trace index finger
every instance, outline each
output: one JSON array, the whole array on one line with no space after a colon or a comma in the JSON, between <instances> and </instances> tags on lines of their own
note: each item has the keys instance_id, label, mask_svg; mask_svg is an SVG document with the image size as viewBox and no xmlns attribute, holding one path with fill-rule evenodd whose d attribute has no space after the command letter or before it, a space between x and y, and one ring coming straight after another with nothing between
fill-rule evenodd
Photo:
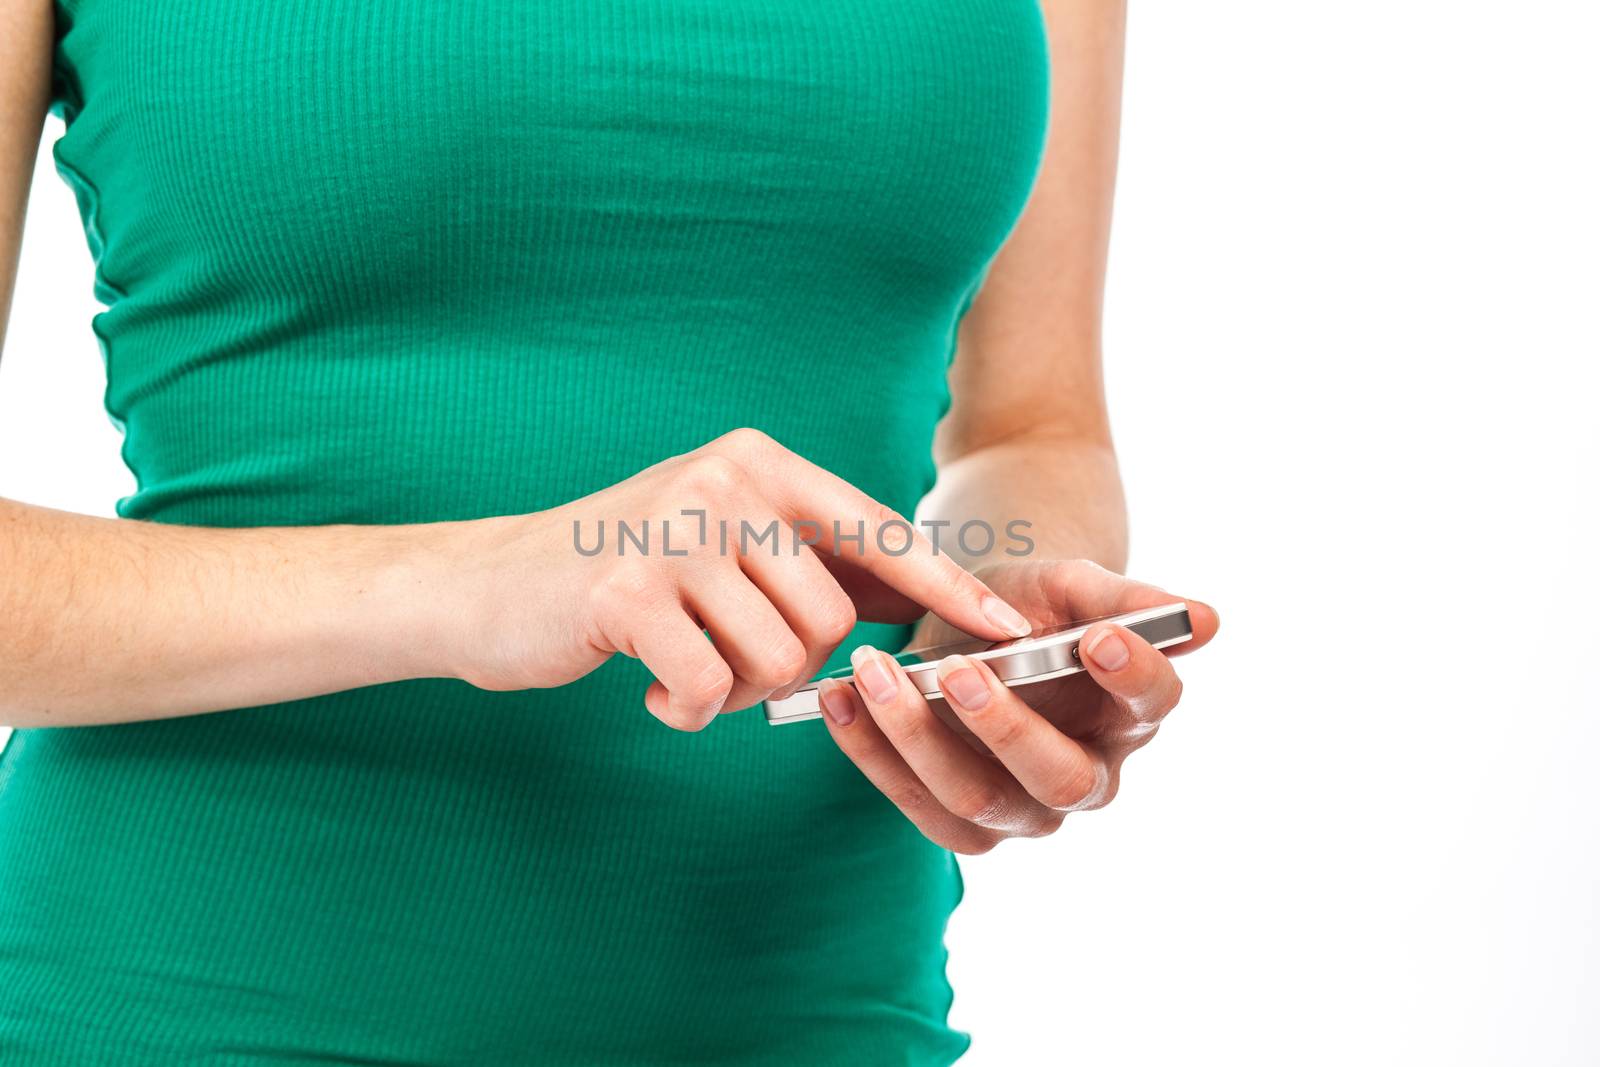
<instances>
[{"instance_id":1,"label":"index finger","mask_svg":"<svg viewBox=\"0 0 1600 1067\"><path fill-rule=\"evenodd\" d=\"M860 568L952 625L975 636L996 640L1026 636L1032 628L1026 617L948 555L941 554L902 516L837 476L785 450L772 458L773 475L768 489L774 504L790 522L808 523L806 542L846 564Z\"/></svg>"}]
</instances>

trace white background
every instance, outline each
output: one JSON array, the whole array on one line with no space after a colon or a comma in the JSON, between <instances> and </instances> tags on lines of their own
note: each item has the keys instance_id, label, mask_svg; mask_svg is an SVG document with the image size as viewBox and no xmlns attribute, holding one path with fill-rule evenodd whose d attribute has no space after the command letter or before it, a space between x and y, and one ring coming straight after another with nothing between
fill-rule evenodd
<instances>
[{"instance_id":1,"label":"white background","mask_svg":"<svg viewBox=\"0 0 1600 1067\"><path fill-rule=\"evenodd\" d=\"M1016 842L966 865L969 897L950 929L956 1022L977 1035L971 1064L1591 1064L1600 1061L1600 773L1600 687L1593 631L1600 625L1596 505L1600 278L1599 15L1584 3L1262 3L1136 4L1130 32L1123 166L1108 309L1108 377L1134 519L1134 574L1218 604L1225 628L1211 650L1183 662L1188 695L1155 744L1134 758L1115 806L1073 819L1049 842ZM42 158L0 386L0 495L102 515L131 487L101 405L102 370L91 332L90 265L70 195Z\"/></svg>"}]
</instances>

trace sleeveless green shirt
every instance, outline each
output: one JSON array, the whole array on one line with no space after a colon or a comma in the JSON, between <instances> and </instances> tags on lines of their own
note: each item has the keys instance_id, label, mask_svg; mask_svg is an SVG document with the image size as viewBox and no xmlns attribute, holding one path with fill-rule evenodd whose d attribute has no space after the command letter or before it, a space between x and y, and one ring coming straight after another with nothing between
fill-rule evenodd
<instances>
[{"instance_id":1,"label":"sleeveless green shirt","mask_svg":"<svg viewBox=\"0 0 1600 1067\"><path fill-rule=\"evenodd\" d=\"M93 321L107 361L106 409L121 426L138 490L118 505L124 518L215 526L406 523L536 511L587 494L738 426L754 426L904 512L928 490L956 323L1025 202L1043 148L1049 71L1035 0L65 0L58 9L56 162L78 197L106 310ZM952 856L927 842L838 752L820 723L772 730L756 710L723 716L701 735L672 732L643 710L644 670L621 658L562 690L493 694L445 679L394 684L279 705L144 724L16 731L0 760L0 1062L23 1064L933 1064L954 1060L967 1040L948 1026L943 929L961 890ZM864 625L853 638L892 647L905 631Z\"/></svg>"}]
</instances>

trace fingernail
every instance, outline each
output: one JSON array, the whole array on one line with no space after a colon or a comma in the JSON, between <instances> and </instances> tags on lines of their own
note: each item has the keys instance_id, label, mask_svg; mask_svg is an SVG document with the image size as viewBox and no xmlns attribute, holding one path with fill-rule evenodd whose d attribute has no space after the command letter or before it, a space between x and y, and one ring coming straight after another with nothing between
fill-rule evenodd
<instances>
[{"instance_id":1,"label":"fingernail","mask_svg":"<svg viewBox=\"0 0 1600 1067\"><path fill-rule=\"evenodd\" d=\"M835 724L842 727L850 725L855 717L854 703L845 691L845 684L835 679L826 679L819 686L819 699L823 711Z\"/></svg>"},{"instance_id":2,"label":"fingernail","mask_svg":"<svg viewBox=\"0 0 1600 1067\"><path fill-rule=\"evenodd\" d=\"M974 711L981 710L990 700L990 691L987 683L966 657L955 655L944 658L938 665L937 672L944 689L951 699L963 710Z\"/></svg>"},{"instance_id":3,"label":"fingernail","mask_svg":"<svg viewBox=\"0 0 1600 1067\"><path fill-rule=\"evenodd\" d=\"M1031 632L1031 627L1023 616L1014 608L998 597L991 594L984 597L980 605L981 612L989 621L1012 637L1022 637Z\"/></svg>"},{"instance_id":4,"label":"fingernail","mask_svg":"<svg viewBox=\"0 0 1600 1067\"><path fill-rule=\"evenodd\" d=\"M854 651L851 658L858 680L866 691L866 695L875 703L882 704L893 700L898 690L898 682L884 662L884 655L871 646L861 646Z\"/></svg>"},{"instance_id":5,"label":"fingernail","mask_svg":"<svg viewBox=\"0 0 1600 1067\"><path fill-rule=\"evenodd\" d=\"M1116 671L1126 666L1130 658L1127 646L1114 630L1108 628L1101 631L1091 640L1085 649L1085 655L1093 661L1096 666L1107 671Z\"/></svg>"}]
</instances>

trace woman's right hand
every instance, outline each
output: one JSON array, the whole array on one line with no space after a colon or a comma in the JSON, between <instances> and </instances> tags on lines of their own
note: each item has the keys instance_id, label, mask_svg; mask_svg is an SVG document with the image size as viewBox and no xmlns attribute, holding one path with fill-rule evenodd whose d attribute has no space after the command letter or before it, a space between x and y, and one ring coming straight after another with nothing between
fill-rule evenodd
<instances>
[{"instance_id":1,"label":"woman's right hand","mask_svg":"<svg viewBox=\"0 0 1600 1067\"><path fill-rule=\"evenodd\" d=\"M606 490L547 512L457 524L453 573L467 576L441 601L440 640L448 673L490 690L554 687L575 680L618 653L639 659L658 679L644 693L644 704L656 717L679 729L700 730L722 711L747 707L775 693L785 694L812 677L859 619L910 622L928 610L962 631L995 641L1027 632L1023 617L947 555L940 555L895 512L757 431L744 428L656 465ZM637 532L647 520L650 540L644 551L630 541L619 555L619 522ZM758 543L742 529L764 533L776 522L777 536ZM670 542L662 545L663 522L670 523ZM604 550L591 554L603 528Z\"/></svg>"}]
</instances>

